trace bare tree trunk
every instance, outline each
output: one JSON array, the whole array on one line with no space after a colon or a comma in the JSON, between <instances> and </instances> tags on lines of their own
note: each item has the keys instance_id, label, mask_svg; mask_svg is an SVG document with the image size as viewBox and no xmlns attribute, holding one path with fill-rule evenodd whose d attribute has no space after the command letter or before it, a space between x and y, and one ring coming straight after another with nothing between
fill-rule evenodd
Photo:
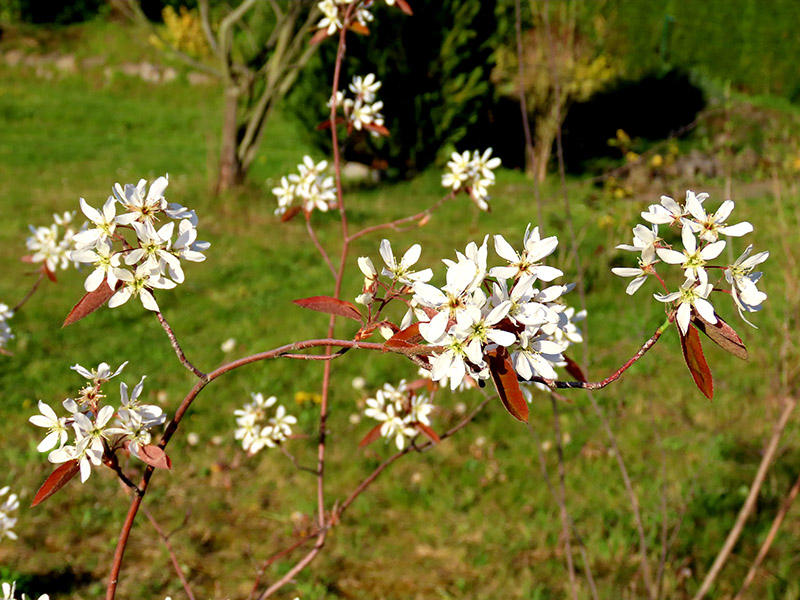
<instances>
[{"instance_id":1,"label":"bare tree trunk","mask_svg":"<svg viewBox=\"0 0 800 600\"><path fill-rule=\"evenodd\" d=\"M219 164L218 178L215 190L218 193L228 190L240 184L244 177L244 170L237 153L238 139L238 130L237 111L239 102L240 92L237 87L228 87L225 91L225 102L224 107Z\"/></svg>"}]
</instances>

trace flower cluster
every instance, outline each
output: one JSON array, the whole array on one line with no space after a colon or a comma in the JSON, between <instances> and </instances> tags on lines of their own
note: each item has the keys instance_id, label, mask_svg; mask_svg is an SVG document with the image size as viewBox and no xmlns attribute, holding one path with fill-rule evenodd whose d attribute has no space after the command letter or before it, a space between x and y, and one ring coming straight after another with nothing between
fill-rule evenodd
<instances>
[{"instance_id":1,"label":"flower cluster","mask_svg":"<svg viewBox=\"0 0 800 600\"><path fill-rule=\"evenodd\" d=\"M740 237L753 231L753 226L747 221L728 226L727 221L734 208L734 201L725 200L715 212L707 212L704 202L709 196L705 193L695 193L688 190L683 205L668 196L662 196L660 203L649 206L641 215L651 226L639 224L633 230L634 236L633 243L618 245L618 249L640 253L637 268L615 267L611 272L623 277L633 277L626 290L629 295L633 295L650 275L656 277L667 293L653 295L661 302L672 304L676 311L675 317L681 331L685 334L694 315L712 324L717 322L717 315L708 299L712 291L728 292L731 296L742 319L752 326L743 313L759 311L768 296L756 287L763 273L754 271L755 267L765 261L770 254L766 251L751 255L752 245L748 246L740 257L732 264L715 265L710 263L721 255L727 243L719 236ZM683 268L684 281L677 291L671 292L655 266L661 262ZM659 236L659 224L679 229L683 251L675 250ZM720 274L712 281L710 274L715 270ZM727 282L729 289L722 289L723 281Z\"/></svg>"},{"instance_id":2,"label":"flower cluster","mask_svg":"<svg viewBox=\"0 0 800 600\"><path fill-rule=\"evenodd\" d=\"M14 515L19 507L19 502L16 494L10 494L0 505L0 541L5 537L14 540L18 539L13 529L16 525L17 519ZM0 500L9 492L10 488L7 486L0 489Z\"/></svg>"},{"instance_id":3,"label":"flower cluster","mask_svg":"<svg viewBox=\"0 0 800 600\"><path fill-rule=\"evenodd\" d=\"M373 136L379 136L383 130L384 118L380 111L383 107L383 101L376 101L376 92L381 86L381 82L377 81L373 73L369 73L365 77L355 76L349 85L349 89L354 94L353 98L347 97L339 90L336 94L336 107L342 107L348 126L352 126L357 130L364 128L368 129Z\"/></svg>"},{"instance_id":4,"label":"flower cluster","mask_svg":"<svg viewBox=\"0 0 800 600\"><path fill-rule=\"evenodd\" d=\"M585 317L584 313L575 314L560 299L573 285L546 285L564 273L541 262L557 248L558 241L555 236L542 238L538 229L529 226L523 238L523 249L518 252L500 235L494 235L495 252L509 264L487 268L487 235L480 247L472 241L463 253L457 252L456 260L443 260L447 267L446 282L441 288L428 283L432 276L431 269L416 272L411 269L420 256L419 246L413 246L398 263L387 240L381 243L381 254L386 266L381 275L392 277L389 285L381 281L370 259L366 257L359 258L359 265L365 276L364 290L357 300L372 310L375 300L381 299L380 307L395 297L411 294L410 307L397 330L406 330L417 319L419 336L436 349L431 353L429 365L433 381L447 380L454 391L466 378L487 379L490 375L487 356L509 356L518 376L529 381L534 378L557 379L555 367L565 365L563 354L570 344L583 341L575 322ZM386 293L378 299L380 287Z\"/></svg>"},{"instance_id":5,"label":"flower cluster","mask_svg":"<svg viewBox=\"0 0 800 600\"><path fill-rule=\"evenodd\" d=\"M26 246L33 254L25 258L31 262L36 263L42 262L49 273L53 274L59 269L66 269L75 262L71 255L77 246L75 238L77 234L73 224L76 212L72 211L61 214L54 214L54 223L47 227L43 226L37 227L28 225L32 235L26 239ZM85 222L79 230L83 230L86 226Z\"/></svg>"},{"instance_id":6,"label":"flower cluster","mask_svg":"<svg viewBox=\"0 0 800 600\"><path fill-rule=\"evenodd\" d=\"M92 207L81 197L80 201L81 209L91 223L91 227L75 235L76 250L71 253L71 259L80 263L92 265L93 269L83 284L87 292L96 291L103 283L115 292L107 304L112 308L122 305L136 295L146 309L159 311L152 289L171 289L184 282L181 259L193 262L205 261L204 251L211 245L207 242L198 241L196 228L198 220L195 211L174 203L167 203L164 193L168 184L168 177L158 177L147 189L147 181L143 179L136 184L114 185L113 192L100 209ZM126 230L136 235L131 241L123 235ZM169 219L166 223L155 229L160 219ZM117 214L118 209L123 209L122 214Z\"/></svg>"},{"instance_id":7,"label":"flower cluster","mask_svg":"<svg viewBox=\"0 0 800 600\"><path fill-rule=\"evenodd\" d=\"M401 380L396 388L386 382L383 388L377 391L374 398L368 398L366 402L367 407L364 411L364 415L380 422L380 435L388 441L394 438L397 449L402 450L406 444L406 440L414 437L419 433L417 428L420 424L430 427L431 423L428 415L433 411L434 407L429 396L424 389L407 385L406 380Z\"/></svg>"},{"instance_id":8,"label":"flower cluster","mask_svg":"<svg viewBox=\"0 0 800 600\"><path fill-rule=\"evenodd\" d=\"M334 178L326 175L327 161L321 161L315 164L311 157L306 155L303 159L303 163L297 166L299 173L281 177L281 185L272 189L272 193L277 197L278 207L275 211L275 215L284 215L300 208L308 215L315 209L325 212L336 206L336 198ZM300 203L300 207L293 207L296 200Z\"/></svg>"},{"instance_id":9,"label":"flower cluster","mask_svg":"<svg viewBox=\"0 0 800 600\"><path fill-rule=\"evenodd\" d=\"M451 159L447 164L448 170L442 177L442 185L456 192L463 189L467 192L475 203L481 210L489 211L489 201L488 188L495 184L495 176L493 170L501 164L501 160L497 157L491 158L492 148L488 148L481 155L476 149L471 155L468 150L460 154L456 152L452 154Z\"/></svg>"},{"instance_id":10,"label":"flower cluster","mask_svg":"<svg viewBox=\"0 0 800 600\"><path fill-rule=\"evenodd\" d=\"M326 30L327 35L332 35L343 27L343 20L349 5L357 4L351 18L361 25L365 27L367 23L372 21L374 17L365 5L358 0L325 0L321 0L317 5L322 12L324 16L317 24L317 28ZM387 4L393 4L394 0L387 0Z\"/></svg>"},{"instance_id":11,"label":"flower cluster","mask_svg":"<svg viewBox=\"0 0 800 600\"><path fill-rule=\"evenodd\" d=\"M288 438L292 433L291 426L297 423L296 417L287 414L284 406L279 405L275 411L274 415L268 418L267 409L276 404L277 400L274 396L265 399L262 393L251 393L252 402L245 404L242 409L235 410L237 428L235 432L235 439L242 440L243 449L251 455L256 453L265 447L274 448Z\"/></svg>"},{"instance_id":12,"label":"flower cluster","mask_svg":"<svg viewBox=\"0 0 800 600\"><path fill-rule=\"evenodd\" d=\"M10 340L15 338L7 321L12 318L13 312L6 304L0 303L0 351L2 351L7 345Z\"/></svg>"},{"instance_id":13,"label":"flower cluster","mask_svg":"<svg viewBox=\"0 0 800 600\"><path fill-rule=\"evenodd\" d=\"M0 600L17 600L16 595L16 582L9 583L7 582L3 582L1 587L3 596ZM40 596L39 596L37 600L49 600L49 595L45 594ZM29 600L28 595L27 597L23 592L19 600Z\"/></svg>"},{"instance_id":14,"label":"flower cluster","mask_svg":"<svg viewBox=\"0 0 800 600\"><path fill-rule=\"evenodd\" d=\"M145 377L129 392L125 382L120 383L120 408L100 402L106 397L102 389L103 384L120 374L127 362L112 372L108 364L102 363L95 369L89 370L77 364L70 367L89 381L79 391L76 398L68 398L61 402L68 415L60 418L48 404L40 400L38 404L40 413L29 418L30 423L47 430L47 434L37 447L39 452L49 452L48 461L59 464L74 460L79 462L82 483L91 475L91 466L99 466L121 448L125 448L139 459L141 448L151 443L151 428L164 424L166 418L161 408L155 405L142 404L140 399ZM75 440L69 445L70 432L74 433Z\"/></svg>"}]
</instances>

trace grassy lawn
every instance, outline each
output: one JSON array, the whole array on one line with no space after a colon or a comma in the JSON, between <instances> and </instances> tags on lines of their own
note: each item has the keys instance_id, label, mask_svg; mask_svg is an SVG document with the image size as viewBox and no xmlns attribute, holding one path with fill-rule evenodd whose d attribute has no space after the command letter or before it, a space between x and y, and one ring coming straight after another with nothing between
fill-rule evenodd
<instances>
[{"instance_id":1,"label":"grassy lawn","mask_svg":"<svg viewBox=\"0 0 800 600\"><path fill-rule=\"evenodd\" d=\"M298 220L280 224L269 189L307 153L299 123L275 116L245 188L218 198L209 193L218 140L221 95L217 87L190 87L183 78L158 86L118 74L107 80L100 71L46 79L0 62L0 205L5 225L0 231L0 301L13 305L31 286L30 266L20 262L28 224L47 225L53 213L77 209L80 196L98 207L114 185L169 173L168 199L198 210L200 237L212 243L205 263L187 265L185 284L158 299L190 359L202 369L295 340L325 336L327 317L292 306L291 299L333 292L333 281ZM526 599L563 598L568 592L558 507L541 479L536 442L554 440L549 397L539 392L530 409L535 437L494 402L467 429L431 452L404 458L373 484L332 533L322 554L279 598L501 598ZM770 185L734 182L735 216L753 222L755 249L772 251L761 286L771 297L752 330L737 318L731 304L718 309L750 347L747 365L707 342L706 355L717 380L712 404L692 385L674 330L616 384L595 394L612 425L639 498L654 571L661 551L662 509L670 529L681 523L664 568L667 597L685 597L696 590L734 520L779 411L779 382L793 380L797 365L797 304L786 285L800 275L790 251L799 244L797 186L783 185L778 202ZM35 510L26 507L51 467L36 449L41 433L27 422L40 398L53 405L74 394L83 381L68 366L130 361L122 377L131 386L144 374L146 400L173 411L194 382L177 361L155 317L133 302L118 309L103 309L65 330L59 325L83 292L81 273L60 271L58 285L47 282L13 320L13 357L0 356L0 486L9 485L21 496L17 541L0 540L0 574L30 594L49 592L54 599L100 598L127 500L109 471L99 470L84 485L74 482ZM309 435L288 444L302 465L315 462L316 405L294 403L297 392L318 392L323 375L319 364L281 360L251 365L215 382L201 394L170 448L174 469L158 473L144 503L167 532L199 598L246 598L260 562L297 539L316 510L315 480L275 450L247 459L233 438L233 412L257 390L276 397L299 417L298 430ZM609 267L632 263L613 246L629 242L640 211L664 193L683 198L683 184L632 200L609 200L577 178L567 183L587 293L590 379L604 378L632 355L664 318L651 286L629 298ZM560 408L561 427L572 440L565 446L567 506L586 547L601 598L645 598L639 574L638 538L618 468L601 425L584 394L573 390ZM370 390L415 375L415 365L396 356L350 352L334 364L328 499L343 499L392 449L379 442L362 451L356 447L371 425L350 423L360 397L350 383L363 375ZM423 230L387 235L399 253L416 241L423 245L422 262L443 279L441 259L488 234L501 233L516 246L537 212L530 182L518 172L499 171L491 214L478 214L464 198L446 204ZM793 422L785 434L777 463L714 594L720 598L734 594L800 467L799 429ZM119 598L184 597L165 549L141 513L126 558ZM351 191L346 198L354 229L420 211L441 197L440 174L432 169L413 181ZM800 517L790 511L752 592L758 598L799 598ZM559 186L555 177L543 186L545 230L562 240L553 264L576 278ZM478 404L478 394L440 392L433 425L438 432L458 422L457 403ZM378 265L380 236L366 236L353 249L344 286L348 299L361 292L356 257L369 254ZM339 228L334 215L316 215L313 219L323 245L337 253ZM125 33L105 25L90 32L85 52ZM723 200L722 181L702 181L692 187L710 192L713 207ZM268 581L286 572L293 562L279 559L265 574ZM555 451L544 452L551 477L556 478ZM219 344L233 336L237 347L226 356ZM576 552L582 598L589 594ZM341 322L339 336L353 335L355 327ZM738 242L731 254L735 259L748 242ZM200 444L188 445L190 431L199 435Z\"/></svg>"}]
</instances>

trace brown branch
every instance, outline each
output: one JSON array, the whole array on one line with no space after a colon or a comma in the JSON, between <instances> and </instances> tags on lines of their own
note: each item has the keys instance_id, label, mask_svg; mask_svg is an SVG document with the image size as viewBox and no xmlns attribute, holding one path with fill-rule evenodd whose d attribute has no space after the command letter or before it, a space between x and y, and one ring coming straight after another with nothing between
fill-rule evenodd
<instances>
[{"instance_id":1,"label":"brown branch","mask_svg":"<svg viewBox=\"0 0 800 600\"><path fill-rule=\"evenodd\" d=\"M192 589L181 567L167 535L163 531L151 513L146 507L142 507L143 512L156 531L167 550L174 568L181 582L189 600L196 600Z\"/></svg>"},{"instance_id":2,"label":"brown branch","mask_svg":"<svg viewBox=\"0 0 800 600\"><path fill-rule=\"evenodd\" d=\"M208 376L197 368L186 358L174 332L166 320L161 312L155 312L156 315L162 327L165 331L176 354L182 365L202 381L208 381Z\"/></svg>"},{"instance_id":3,"label":"brown branch","mask_svg":"<svg viewBox=\"0 0 800 600\"><path fill-rule=\"evenodd\" d=\"M777 450L781 436L798 401L793 396L789 396L782 412L774 428L755 476L751 484L749 493L738 514L737 518L715 560L703 581L693 600L702 600L708 592L727 561L744 527L745 523L754 510L759 492L763 484Z\"/></svg>"},{"instance_id":4,"label":"brown branch","mask_svg":"<svg viewBox=\"0 0 800 600\"><path fill-rule=\"evenodd\" d=\"M750 568L740 589L733 600L740 600L743 596L756 576L761 564L766 556L785 517L797 496L800 491L800 477L799 475L776 515L768 534Z\"/></svg>"},{"instance_id":5,"label":"brown branch","mask_svg":"<svg viewBox=\"0 0 800 600\"><path fill-rule=\"evenodd\" d=\"M37 278L30 290L26 294L11 310L12 313L16 313L29 299L37 290L39 286L43 280L45 276L43 270L40 270Z\"/></svg>"},{"instance_id":6,"label":"brown branch","mask_svg":"<svg viewBox=\"0 0 800 600\"><path fill-rule=\"evenodd\" d=\"M367 227L353 234L347 238L347 242L350 243L359 238L374 232L387 229L399 230L399 226L416 221L421 221L429 216L447 200L455 197L455 193L451 192L441 198L429 208L417 214L405 217L389 222ZM420 227L424 223L418 223Z\"/></svg>"}]
</instances>

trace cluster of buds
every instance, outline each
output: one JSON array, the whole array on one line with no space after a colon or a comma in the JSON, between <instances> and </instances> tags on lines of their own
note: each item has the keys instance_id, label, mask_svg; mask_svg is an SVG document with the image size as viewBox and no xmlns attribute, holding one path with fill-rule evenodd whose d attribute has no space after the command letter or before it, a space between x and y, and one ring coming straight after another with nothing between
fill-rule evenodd
<instances>
[{"instance_id":1,"label":"cluster of buds","mask_svg":"<svg viewBox=\"0 0 800 600\"><path fill-rule=\"evenodd\" d=\"M94 269L85 280L84 286L87 292L93 292L105 283L114 293L107 304L112 308L122 305L135 295L146 309L159 311L152 289L171 289L184 282L181 259L193 262L205 261L204 251L211 245L207 242L197 240L197 217L194 211L175 203L167 203L164 193L168 184L168 177L158 177L147 190L147 181L142 179L138 184L114 185L113 192L101 209L92 208L82 197L80 201L81 209L93 226L75 235L76 250L70 254L73 261L91 265ZM163 219L169 220L156 230L156 224ZM136 234L125 237L126 230ZM125 210L117 216L118 208Z\"/></svg>"},{"instance_id":2,"label":"cluster of buds","mask_svg":"<svg viewBox=\"0 0 800 600\"><path fill-rule=\"evenodd\" d=\"M0 489L0 499L5 498L0 505L0 541L5 537L14 540L18 539L13 529L16 525L17 521L15 514L19 506L18 498L16 494L11 494L5 497L11 489L7 486Z\"/></svg>"},{"instance_id":3,"label":"cluster of buds","mask_svg":"<svg viewBox=\"0 0 800 600\"><path fill-rule=\"evenodd\" d=\"M433 411L434 407L425 388L419 385L408 384L402 379L396 387L386 383L381 390L376 391L375 397L367 399L364 415L380 422L376 430L388 443L393 437L397 448L401 451L405 446L408 439L414 438L420 431L430 436L430 420L428 415ZM425 380L419 380L416 384L426 384Z\"/></svg>"},{"instance_id":4,"label":"cluster of buds","mask_svg":"<svg viewBox=\"0 0 800 600\"><path fill-rule=\"evenodd\" d=\"M361 257L358 264L365 276L364 289L357 300L369 308L371 322L379 321L379 313L390 300L410 295L409 308L399 327L390 328L405 341L417 337L435 347L425 367L430 369L433 381L448 380L451 389L457 389L465 378L484 380L490 377L488 357L509 357L518 377L527 382L535 378L549 380L557 379L555 368L568 365L562 353L573 343L583 341L574 322L584 317L584 312L577 315L563 303L562 297L573 285L546 285L564 273L540 262L556 249L558 242L556 236L541 238L538 228L527 227L522 249L519 253L500 235L493 236L496 253L509 264L487 268L487 235L481 246L471 241L463 253L457 252L456 260L443 260L447 267L446 282L441 288L428 284L433 275L430 269L412 271L420 255L420 248L416 244L397 262L387 240L381 243L381 254L386 266L380 274L390 279L390 283L383 282L369 257Z\"/></svg>"},{"instance_id":5,"label":"cluster of buds","mask_svg":"<svg viewBox=\"0 0 800 600\"><path fill-rule=\"evenodd\" d=\"M465 190L480 209L485 211L489 210L489 199L488 188L495 184L495 176L493 170L500 166L501 160L497 157L491 158L492 148L488 148L482 154L475 150L471 154L468 150L460 154L455 152L451 155L451 159L447 164L448 171L442 177L442 185L455 191Z\"/></svg>"},{"instance_id":6,"label":"cluster of buds","mask_svg":"<svg viewBox=\"0 0 800 600\"><path fill-rule=\"evenodd\" d=\"M14 338L14 336L8 323L8 320L12 318L13 312L6 304L0 303L0 352L3 352L10 340Z\"/></svg>"},{"instance_id":7,"label":"cluster of buds","mask_svg":"<svg viewBox=\"0 0 800 600\"><path fill-rule=\"evenodd\" d=\"M76 249L75 240L76 234L86 228L86 222L76 231L73 222L77 211L53 214L54 222L48 227L43 226L37 227L28 225L32 235L26 239L26 248L33 253L23 258L25 262L43 263L43 267L51 278L59 268L64 270L73 265L78 266L70 254Z\"/></svg>"},{"instance_id":8,"label":"cluster of buds","mask_svg":"<svg viewBox=\"0 0 800 600\"><path fill-rule=\"evenodd\" d=\"M3 582L1 587L2 591L2 600L17 600L16 591L16 582ZM45 594L40 596L39 596L37 600L49 600L49 594ZM19 600L31 600L26 594L22 593Z\"/></svg>"},{"instance_id":9,"label":"cluster of buds","mask_svg":"<svg viewBox=\"0 0 800 600\"><path fill-rule=\"evenodd\" d=\"M127 362L114 371L105 363L90 371L77 364L70 367L89 381L74 398L66 398L62 404L68 415L61 417L47 404L40 400L38 406L41 414L30 417L30 423L47 430L47 434L37 447L39 452L49 452L48 461L58 464L74 461L79 465L82 483L91 475L91 468L112 460L117 451L124 448L138 458L152 465L152 460L142 452L151 442L151 428L164 424L166 418L161 408L155 405L141 404L140 399L145 375L129 393L126 383L120 383L120 409L104 402L103 385L121 373ZM74 440L69 444L70 432L74 433Z\"/></svg>"},{"instance_id":10,"label":"cluster of buds","mask_svg":"<svg viewBox=\"0 0 800 600\"><path fill-rule=\"evenodd\" d=\"M354 128L359 131L363 128L369 130L372 136L387 135L388 131L383 127L384 118L380 111L383 107L383 101L376 101L376 92L382 86L381 82L377 81L373 73L369 73L365 77L355 76L349 85L349 89L353 94L353 98L347 97L339 90L336 94L336 106L342 108L348 128Z\"/></svg>"},{"instance_id":11,"label":"cluster of buds","mask_svg":"<svg viewBox=\"0 0 800 600\"><path fill-rule=\"evenodd\" d=\"M306 155L298 166L299 173L281 177L281 185L272 189L272 193L277 197L278 207L275 211L275 215L280 215L286 221L302 209L308 216L315 208L323 212L336 207L336 198L334 178L326 174L328 163L324 160L315 164L311 157ZM295 200L299 201L300 205L295 205Z\"/></svg>"},{"instance_id":12,"label":"cluster of buds","mask_svg":"<svg viewBox=\"0 0 800 600\"><path fill-rule=\"evenodd\" d=\"M703 205L709 194L687 191L684 205L667 196L662 196L660 204L651 205L640 215L650 226L639 224L633 229L634 239L631 245L618 245L619 249L640 253L638 268L613 267L612 272L622 277L633 277L626 290L629 295L634 294L649 276L656 277L666 294L654 294L656 300L673 305L677 323L682 333L686 334L693 316L712 324L718 321L713 306L708 299L712 291L729 293L742 319L752 326L743 313L759 311L768 296L756 287L763 273L754 271L755 267L765 261L770 254L766 251L751 255L752 245L748 246L740 257L731 264L711 264L723 251L727 243L719 236L740 237L753 231L753 227L748 221L728 226L727 221L734 207L734 202L726 199L715 213L708 213ZM662 262L683 269L684 281L677 291L671 291L656 267ZM675 250L659 236L659 224L679 229L683 251ZM719 273L719 277L710 277L713 272ZM730 286L725 290L723 281Z\"/></svg>"},{"instance_id":13,"label":"cluster of buds","mask_svg":"<svg viewBox=\"0 0 800 600\"><path fill-rule=\"evenodd\" d=\"M262 393L251 393L252 402L245 404L242 409L235 410L237 428L235 432L235 439L242 440L243 449L251 455L255 454L265 447L275 448L289 437L292 433L291 428L297 421L296 417L287 414L284 405L278 405L273 416L268 417L267 409L276 404L277 400L274 396L265 399Z\"/></svg>"}]
</instances>

